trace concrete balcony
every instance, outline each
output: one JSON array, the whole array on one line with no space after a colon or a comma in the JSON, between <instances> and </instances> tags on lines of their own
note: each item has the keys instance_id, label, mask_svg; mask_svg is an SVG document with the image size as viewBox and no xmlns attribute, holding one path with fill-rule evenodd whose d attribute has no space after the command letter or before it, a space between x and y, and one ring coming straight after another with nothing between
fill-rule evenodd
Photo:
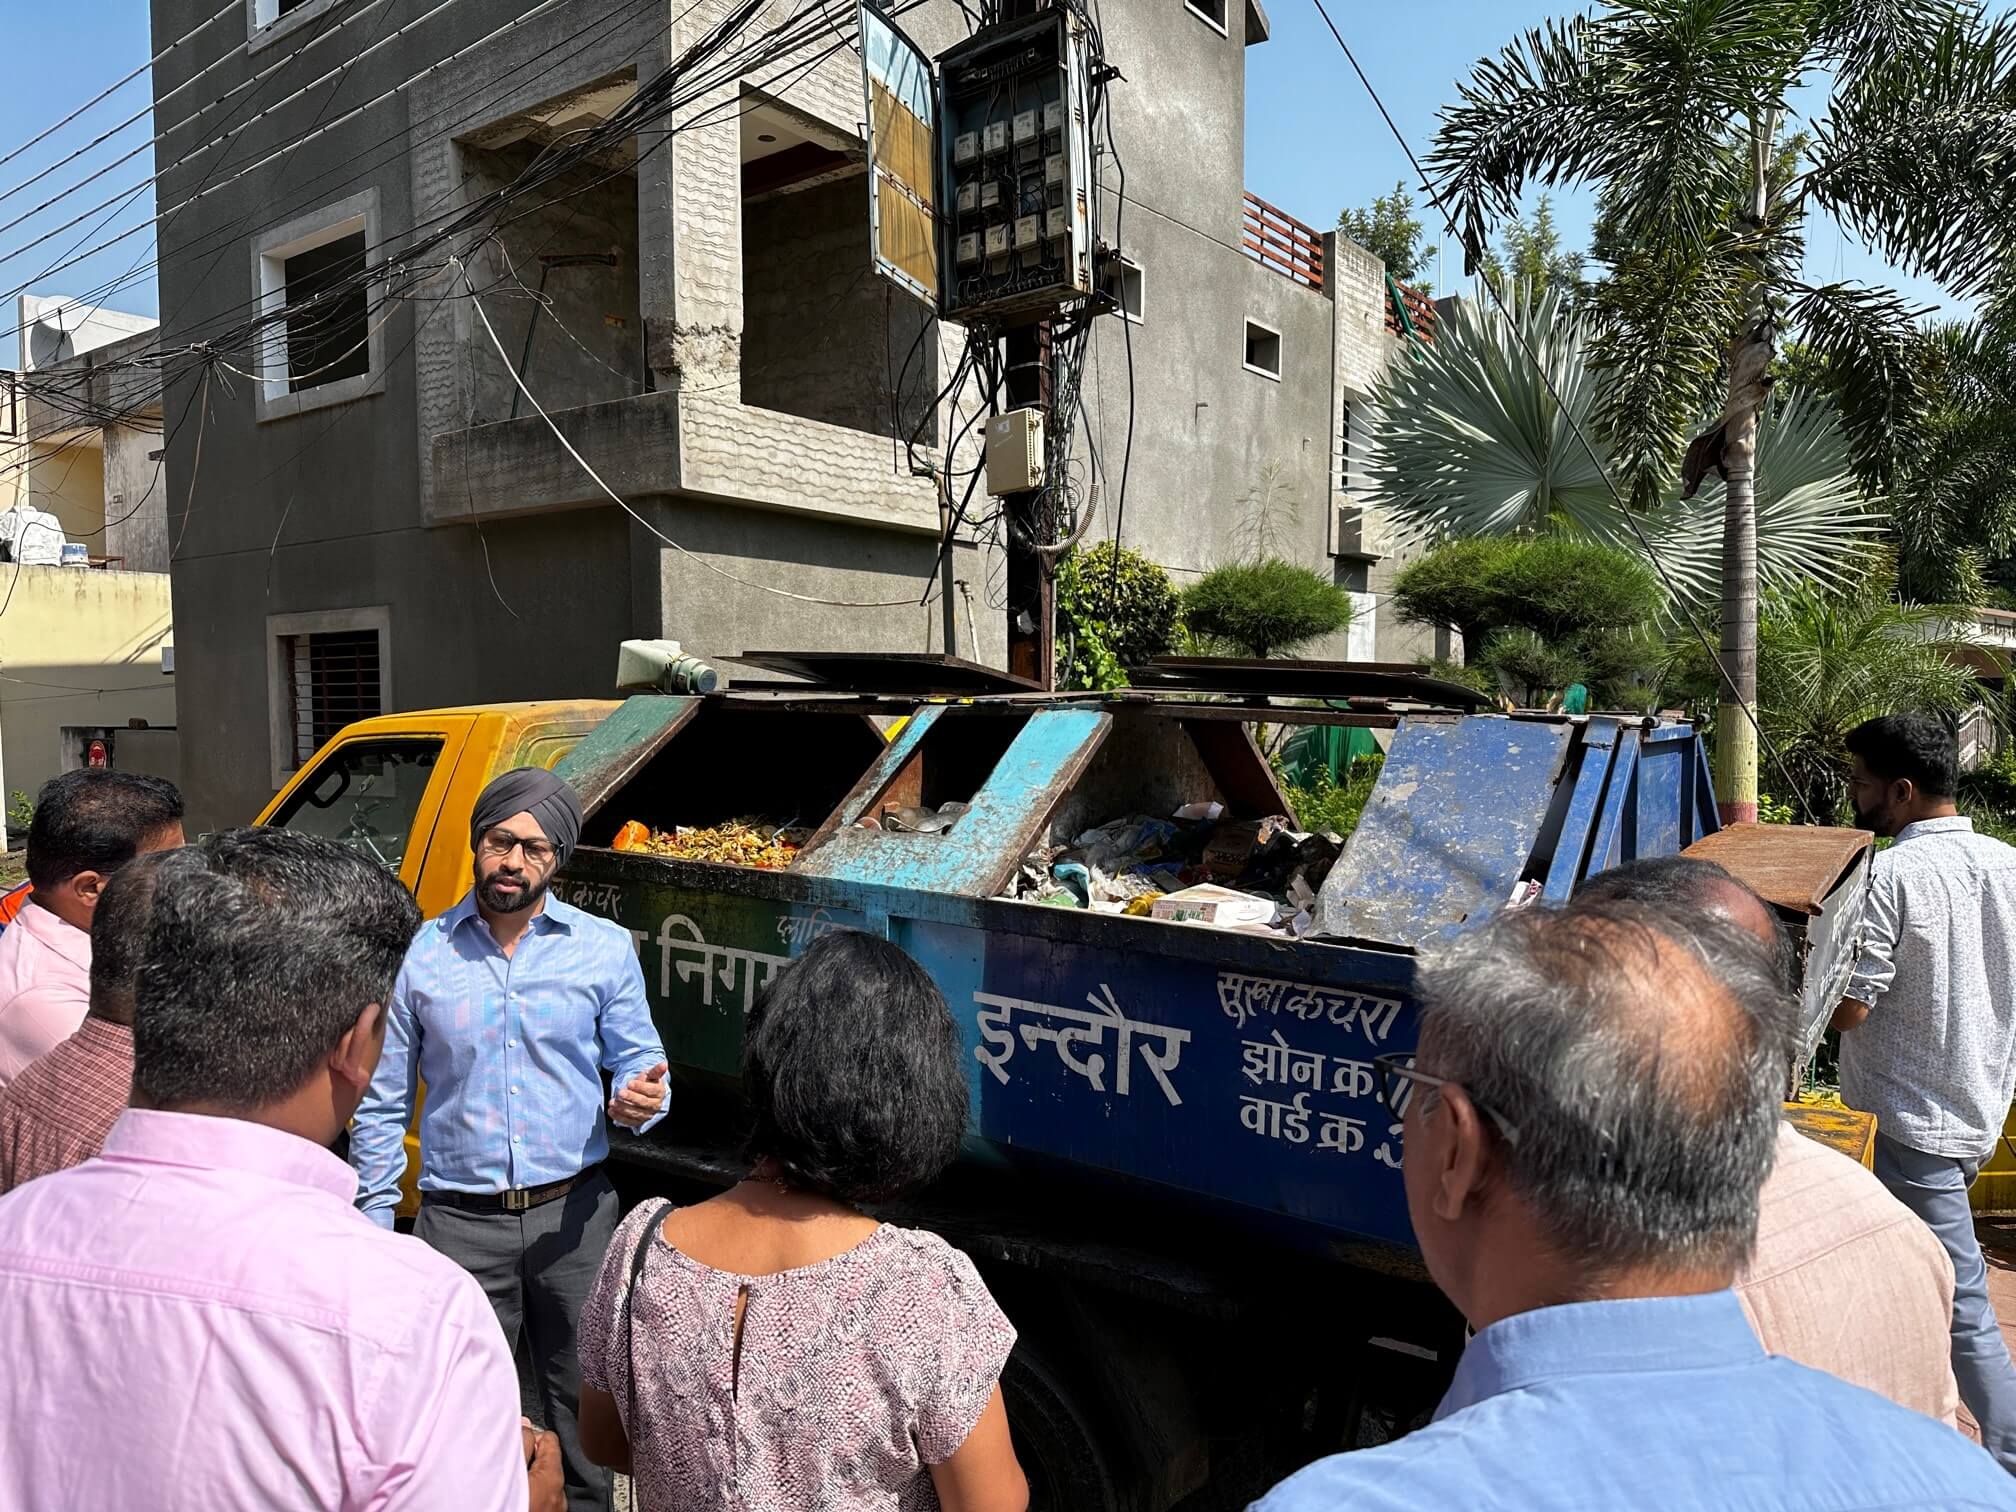
<instances>
[{"instance_id":1,"label":"concrete balcony","mask_svg":"<svg viewBox=\"0 0 2016 1512\"><path fill-rule=\"evenodd\" d=\"M436 434L431 442L432 481L426 513L428 525L449 525L609 505L608 498L553 432L556 427L614 491L626 499L676 494L905 532L936 533L940 527L938 499L930 479L909 476L901 444L887 437L706 396L661 392L592 404L553 413L553 427L537 414Z\"/></svg>"}]
</instances>

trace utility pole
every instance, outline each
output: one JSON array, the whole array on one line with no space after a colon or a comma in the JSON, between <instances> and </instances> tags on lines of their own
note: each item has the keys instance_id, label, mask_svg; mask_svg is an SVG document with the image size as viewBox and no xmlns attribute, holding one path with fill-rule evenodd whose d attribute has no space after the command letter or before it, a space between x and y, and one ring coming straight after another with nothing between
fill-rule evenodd
<instances>
[{"instance_id":1,"label":"utility pole","mask_svg":"<svg viewBox=\"0 0 2016 1512\"><path fill-rule=\"evenodd\" d=\"M1006 495L1003 499L1007 562L1008 668L1011 674L1031 680L1047 691L1055 687L1054 645L1055 583L1053 563L1039 548L1047 544L1040 489ZM1044 422L1044 435L1049 434L1051 404L1051 326L1048 320L1011 327L1005 334L1005 383L1009 408L1037 408Z\"/></svg>"}]
</instances>

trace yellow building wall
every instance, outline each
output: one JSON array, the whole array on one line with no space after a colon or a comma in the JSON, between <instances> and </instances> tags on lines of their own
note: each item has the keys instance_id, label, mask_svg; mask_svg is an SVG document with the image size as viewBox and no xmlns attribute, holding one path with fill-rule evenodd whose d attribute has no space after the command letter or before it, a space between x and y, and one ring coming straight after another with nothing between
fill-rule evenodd
<instances>
[{"instance_id":1,"label":"yellow building wall","mask_svg":"<svg viewBox=\"0 0 2016 1512\"><path fill-rule=\"evenodd\" d=\"M35 507L58 516L68 540L85 542L94 553L103 553L102 535L105 524L105 490L103 452L95 431L88 442L79 441L66 445L31 444L37 455L27 471L30 500Z\"/></svg>"},{"instance_id":2,"label":"yellow building wall","mask_svg":"<svg viewBox=\"0 0 2016 1512\"><path fill-rule=\"evenodd\" d=\"M173 679L161 672L161 650L172 642L169 576L162 574L0 564L0 753L0 784L9 800L17 790L32 796L41 783L65 768L60 730L66 726L121 727L138 718L158 727L175 725Z\"/></svg>"}]
</instances>

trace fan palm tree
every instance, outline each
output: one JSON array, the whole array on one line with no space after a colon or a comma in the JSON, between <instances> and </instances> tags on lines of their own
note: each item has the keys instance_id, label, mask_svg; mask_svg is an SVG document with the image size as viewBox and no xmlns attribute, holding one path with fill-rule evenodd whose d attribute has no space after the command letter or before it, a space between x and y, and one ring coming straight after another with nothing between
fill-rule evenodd
<instances>
[{"instance_id":1,"label":"fan palm tree","mask_svg":"<svg viewBox=\"0 0 2016 1512\"><path fill-rule=\"evenodd\" d=\"M1560 295L1553 291L1501 311L1474 298L1453 304L1417 361L1391 364L1374 398L1375 414L1364 469L1370 502L1380 505L1403 542L1430 545L1443 539L1557 532L1626 551L1655 569L1690 610L1713 599L1719 582L1724 503L1719 480L1685 500L1676 487L1651 511L1631 510L1603 481L1616 457L1593 421L1603 380L1587 361L1586 321L1567 315ZM1857 579L1862 558L1883 523L1858 483L1834 406L1816 396L1798 396L1770 405L1760 425L1755 478L1759 572L1767 587L1814 580L1842 586Z\"/></svg>"},{"instance_id":2,"label":"fan palm tree","mask_svg":"<svg viewBox=\"0 0 2016 1512\"><path fill-rule=\"evenodd\" d=\"M1781 333L1794 335L1829 366L1858 462L1880 471L1886 433L1920 405L1913 312L1893 290L1800 281L1806 216L1827 212L1881 256L1964 297L1984 292L2016 263L2016 223L2008 196L2016 149L2016 30L2006 18L1988 23L1972 0L1605 0L1594 14L1546 25L1479 63L1443 116L1428 170L1438 198L1451 211L1473 272L1493 226L1515 214L1529 185L1594 184L1600 193L1594 256L1610 268L1595 297L1591 357L1606 378L1594 411L1626 487L1641 506L1659 498L1685 448L1690 479L1714 470L1727 481L1721 563L1721 667L1726 676L1715 763L1724 810L1746 818L1755 808L1757 430ZM1787 136L1794 91L1817 79L1828 83L1826 106L1807 135ZM1687 434L1718 391L1717 421L1687 444Z\"/></svg>"},{"instance_id":3,"label":"fan palm tree","mask_svg":"<svg viewBox=\"0 0 2016 1512\"><path fill-rule=\"evenodd\" d=\"M1774 770L1773 781L1787 781L1801 817L1820 824L1841 819L1850 763L1845 736L1865 720L1899 712L1933 712L1958 717L1981 705L2000 720L1995 704L1987 701L1948 611L1896 602L1873 577L1847 593L1827 592L1810 583L1766 595L1760 629L1759 714L1782 770ZM1667 691L1710 694L1715 678L1692 639L1676 642Z\"/></svg>"}]
</instances>

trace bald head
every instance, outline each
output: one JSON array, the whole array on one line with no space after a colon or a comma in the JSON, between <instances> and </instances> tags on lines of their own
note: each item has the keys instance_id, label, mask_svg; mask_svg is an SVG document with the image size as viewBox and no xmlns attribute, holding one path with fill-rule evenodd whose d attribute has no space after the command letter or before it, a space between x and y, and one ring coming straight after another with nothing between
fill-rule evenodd
<instances>
[{"instance_id":1,"label":"bald head","mask_svg":"<svg viewBox=\"0 0 2016 1512\"><path fill-rule=\"evenodd\" d=\"M1421 1001L1423 1069L1454 1080L1521 1132L1501 1153L1509 1186L1562 1256L1597 1273L1650 1265L1731 1270L1747 1255L1755 1234L1757 1199L1773 1146L1788 1016L1772 961L1756 936L1700 904L1646 905L1598 896L1560 910L1528 909L1509 913L1422 960L1416 979Z\"/></svg>"},{"instance_id":2,"label":"bald head","mask_svg":"<svg viewBox=\"0 0 2016 1512\"><path fill-rule=\"evenodd\" d=\"M1797 989L1798 963L1792 940L1774 911L1754 891L1718 863L1690 856L1640 858L1586 878L1575 892L1576 903L1618 901L1638 904L1661 915L1674 906L1703 910L1724 919L1756 937L1771 954L1784 991Z\"/></svg>"}]
</instances>

